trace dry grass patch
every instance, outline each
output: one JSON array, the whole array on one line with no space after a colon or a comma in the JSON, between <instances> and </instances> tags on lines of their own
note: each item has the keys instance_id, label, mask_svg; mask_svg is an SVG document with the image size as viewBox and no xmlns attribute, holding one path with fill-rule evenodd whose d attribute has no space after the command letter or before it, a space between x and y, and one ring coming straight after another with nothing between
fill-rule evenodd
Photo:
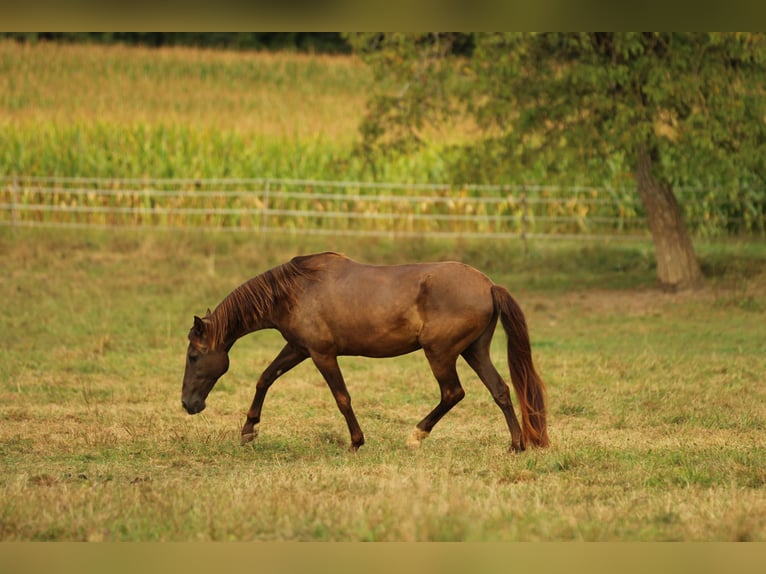
<instances>
[{"instance_id":1,"label":"dry grass patch","mask_svg":"<svg viewBox=\"0 0 766 574\"><path fill-rule=\"evenodd\" d=\"M108 125L189 125L202 130L209 129L282 138L347 140L356 133L357 123L363 112L371 78L364 65L354 57L221 51L182 47L149 48L141 47L46 44L20 44L10 41L0 41L0 59L7 73L0 75L0 108L7 121L23 124L86 125L96 123Z\"/></svg>"},{"instance_id":2,"label":"dry grass patch","mask_svg":"<svg viewBox=\"0 0 766 574\"><path fill-rule=\"evenodd\" d=\"M757 306L716 305L722 295L737 297L737 290L706 292L675 298L645 290L581 289L581 293L561 292L556 279L549 290L525 287L531 271L512 258L496 267L516 270L508 283L527 312L536 360L548 384L551 448L508 455L509 437L501 413L474 374L459 364L467 396L436 428L418 451L404 444L414 424L438 402L438 388L421 353L390 360L346 358L340 360L367 442L355 457L347 453L347 428L318 372L307 362L279 380L266 400L259 439L241 448L238 435L259 373L282 346L274 332L255 333L233 348L231 370L212 391L207 411L191 418L179 407L186 334L193 314L213 305L241 281L295 253L318 249L308 239L247 241L225 237L20 231L0 237L0 249L12 272L0 276L0 287L8 310L0 319L4 357L0 370L0 540L765 540L766 397L760 374L766 372L762 294L757 286L747 287ZM356 242L331 247L391 261L427 247L400 245L391 253L380 242ZM500 372L506 373L503 335L498 333L492 353Z\"/></svg>"}]
</instances>

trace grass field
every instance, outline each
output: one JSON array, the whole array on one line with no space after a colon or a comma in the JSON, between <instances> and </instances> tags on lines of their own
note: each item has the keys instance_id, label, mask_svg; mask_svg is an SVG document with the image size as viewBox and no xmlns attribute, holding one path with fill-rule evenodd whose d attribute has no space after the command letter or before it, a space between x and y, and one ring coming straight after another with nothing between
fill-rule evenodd
<instances>
[{"instance_id":1,"label":"grass field","mask_svg":"<svg viewBox=\"0 0 766 574\"><path fill-rule=\"evenodd\" d=\"M697 293L673 296L656 291L650 245L532 244L525 257L518 241L496 243L257 237L172 233L16 230L0 229L0 294L5 305L0 321L0 540L194 541L199 540L471 540L475 541L554 540L766 540L766 282L766 254L762 244L699 245L708 287ZM500 412L472 372L460 364L467 395L416 452L404 445L413 426L438 400L438 388L421 353L388 360L347 358L340 360L368 444L350 456L346 426L319 374L307 362L279 380L267 399L258 440L240 447L239 433L259 373L280 348L280 335L267 330L245 338L232 350L232 367L211 394L206 412L191 418L179 406L186 340L193 315L213 306L241 281L295 254L331 248L371 262L458 258L478 267L514 292L527 314L537 364L549 387L551 448L508 455L509 438ZM505 377L504 335L497 333L493 350L494 361Z\"/></svg>"},{"instance_id":2,"label":"grass field","mask_svg":"<svg viewBox=\"0 0 766 574\"><path fill-rule=\"evenodd\" d=\"M0 345L0 540L188 541L207 540L477 541L556 540L766 540L766 248L761 240L696 245L708 282L701 292L672 296L656 291L653 247L640 243L503 242L321 238L296 235L260 237L194 232L34 230L0 227ZM370 176L350 154L372 79L354 58L228 53L200 50L0 44L0 168L3 174L114 177L279 177L344 179ZM363 261L386 263L456 258L477 267L514 292L527 314L536 362L548 385L551 448L512 456L504 420L485 388L465 365L459 365L467 395L416 452L405 447L411 429L438 401L438 388L421 353L388 360L345 358L340 360L367 443L355 456L347 453L347 428L326 386L308 361L278 381L266 400L259 439L241 448L238 436L259 374L281 347L279 334L267 331L245 338L231 351L232 367L210 395L206 412L190 418L179 405L186 341L193 315L213 306L242 281L297 254L333 248ZM443 181L444 167L438 150L432 148L381 167L379 180ZM498 369L506 375L504 336L498 331L492 352Z\"/></svg>"},{"instance_id":3,"label":"grass field","mask_svg":"<svg viewBox=\"0 0 766 574\"><path fill-rule=\"evenodd\" d=\"M20 44L10 41L0 41L0 107L8 124L45 123L87 125L100 123L117 127L131 125L192 125L197 128L284 139L322 137L347 143L356 130L357 117L363 112L371 77L364 64L352 57L240 52L182 48L151 49L138 47L46 44Z\"/></svg>"}]
</instances>

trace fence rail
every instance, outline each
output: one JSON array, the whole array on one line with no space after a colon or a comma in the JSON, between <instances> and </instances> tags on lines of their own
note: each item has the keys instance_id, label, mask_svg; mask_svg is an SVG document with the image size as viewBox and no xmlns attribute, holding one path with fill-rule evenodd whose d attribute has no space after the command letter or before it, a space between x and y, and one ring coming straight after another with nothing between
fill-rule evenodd
<instances>
[{"instance_id":1,"label":"fence rail","mask_svg":"<svg viewBox=\"0 0 766 574\"><path fill-rule=\"evenodd\" d=\"M649 237L643 210L633 189L573 186L511 185L506 186L375 183L277 179L125 179L0 176L0 225L23 226L190 228L224 231L329 234L365 236L566 237L601 237L642 240ZM763 190L686 189L679 190L690 226L699 234L733 226L744 231L763 233L766 204Z\"/></svg>"}]
</instances>

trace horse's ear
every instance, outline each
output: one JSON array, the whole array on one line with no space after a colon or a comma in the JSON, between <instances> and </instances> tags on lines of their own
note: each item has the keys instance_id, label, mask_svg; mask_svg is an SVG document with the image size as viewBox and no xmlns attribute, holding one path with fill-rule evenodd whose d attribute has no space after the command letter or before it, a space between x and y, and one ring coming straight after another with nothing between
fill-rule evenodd
<instances>
[{"instance_id":1,"label":"horse's ear","mask_svg":"<svg viewBox=\"0 0 766 574\"><path fill-rule=\"evenodd\" d=\"M211 316L211 312L210 308L207 308L206 317L207 318L209 318Z\"/></svg>"},{"instance_id":2,"label":"horse's ear","mask_svg":"<svg viewBox=\"0 0 766 574\"><path fill-rule=\"evenodd\" d=\"M191 344L200 351L207 351L207 344L205 341L205 337L206 325L205 320L195 315L194 320L194 324L189 333L189 339Z\"/></svg>"},{"instance_id":3,"label":"horse's ear","mask_svg":"<svg viewBox=\"0 0 766 574\"><path fill-rule=\"evenodd\" d=\"M189 338L200 339L204 338L206 327L205 321L199 317L195 315L194 318L194 324L190 332Z\"/></svg>"},{"instance_id":4,"label":"horse's ear","mask_svg":"<svg viewBox=\"0 0 766 574\"><path fill-rule=\"evenodd\" d=\"M193 330L196 334L200 335L204 334L205 328L205 322L199 317L195 315L194 318L194 323Z\"/></svg>"}]
</instances>

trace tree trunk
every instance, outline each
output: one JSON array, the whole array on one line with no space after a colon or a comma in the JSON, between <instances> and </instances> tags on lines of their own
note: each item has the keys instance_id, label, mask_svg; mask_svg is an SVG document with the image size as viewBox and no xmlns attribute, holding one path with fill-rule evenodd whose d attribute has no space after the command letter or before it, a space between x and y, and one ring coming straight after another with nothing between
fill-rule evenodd
<instances>
[{"instance_id":1,"label":"tree trunk","mask_svg":"<svg viewBox=\"0 0 766 574\"><path fill-rule=\"evenodd\" d=\"M702 273L693 248L691 237L683 219L681 210L669 184L656 179L652 172L652 158L649 152L642 148L638 153L637 178L637 189L644 206L655 246L658 279L663 288L670 291L676 291L701 287L703 280Z\"/></svg>"}]
</instances>

